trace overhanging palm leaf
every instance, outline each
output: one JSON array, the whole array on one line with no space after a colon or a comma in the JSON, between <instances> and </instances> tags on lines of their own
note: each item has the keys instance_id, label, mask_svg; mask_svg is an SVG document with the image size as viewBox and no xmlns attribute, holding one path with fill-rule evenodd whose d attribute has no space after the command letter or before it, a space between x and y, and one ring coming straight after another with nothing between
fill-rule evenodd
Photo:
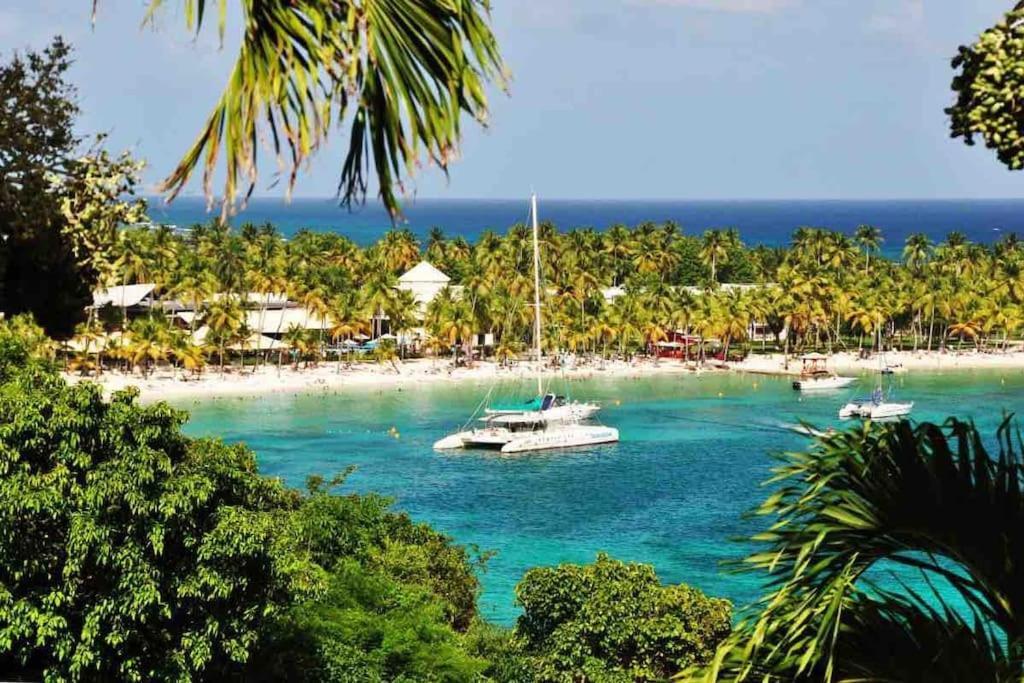
<instances>
[{"instance_id":1,"label":"overhanging palm leaf","mask_svg":"<svg viewBox=\"0 0 1024 683\"><path fill-rule=\"evenodd\" d=\"M228 84L194 144L162 186L173 197L181 191L196 168L203 165L206 196L212 196L212 179L222 148L225 155L225 210L243 190L247 198L257 178L257 151L264 136L280 160L287 156L290 188L301 164L324 143L333 124L349 126L349 145L337 189L346 206L365 197L372 160L383 202L394 213L399 207L395 192L424 156L446 171L460 141L460 118L464 112L486 123L487 103L484 86L491 81L504 82L503 65L488 22L489 0L240 0L244 18L244 36ZM200 30L212 0L183 0L189 29ZM225 30L228 0L217 0L221 33ZM166 0L149 0L148 21Z\"/></svg>"},{"instance_id":2,"label":"overhanging palm leaf","mask_svg":"<svg viewBox=\"0 0 1024 683\"><path fill-rule=\"evenodd\" d=\"M778 520L754 540L769 547L746 559L746 569L767 572L769 593L755 605L756 612L741 622L709 670L693 677L699 680L831 680L848 681L881 680L1020 680L1024 647L1024 508L1018 438L1012 438L1007 421L998 432L999 457L991 458L973 425L952 419L942 428L933 424L874 425L824 438L810 452L786 455L773 482L782 485L756 512ZM923 571L930 582L942 581L953 588L923 599L878 589L863 575L883 562ZM950 594L958 595L959 610L951 606Z\"/></svg>"}]
</instances>

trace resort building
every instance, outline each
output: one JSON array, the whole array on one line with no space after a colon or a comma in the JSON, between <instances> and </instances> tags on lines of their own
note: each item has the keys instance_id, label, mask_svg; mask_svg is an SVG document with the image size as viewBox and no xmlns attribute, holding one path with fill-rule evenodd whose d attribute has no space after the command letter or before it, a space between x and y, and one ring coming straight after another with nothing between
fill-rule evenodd
<instances>
[{"instance_id":1,"label":"resort building","mask_svg":"<svg viewBox=\"0 0 1024 683\"><path fill-rule=\"evenodd\" d=\"M421 317L425 315L427 305L446 287L450 285L450 278L430 263L426 261L422 261L398 279L398 288L413 293L420 310Z\"/></svg>"},{"instance_id":2,"label":"resort building","mask_svg":"<svg viewBox=\"0 0 1024 683\"><path fill-rule=\"evenodd\" d=\"M108 307L123 310L129 319L149 313L157 303L155 295L156 284L149 283L117 286L97 290L93 292L93 302L89 310L96 311Z\"/></svg>"}]
</instances>

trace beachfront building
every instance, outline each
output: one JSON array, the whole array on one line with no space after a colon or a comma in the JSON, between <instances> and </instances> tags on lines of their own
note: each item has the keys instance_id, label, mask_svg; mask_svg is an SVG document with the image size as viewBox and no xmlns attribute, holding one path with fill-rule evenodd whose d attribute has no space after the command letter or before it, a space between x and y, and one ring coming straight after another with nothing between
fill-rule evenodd
<instances>
[{"instance_id":1,"label":"beachfront building","mask_svg":"<svg viewBox=\"0 0 1024 683\"><path fill-rule=\"evenodd\" d=\"M123 285L100 289L93 292L93 301L89 309L91 314L105 310L115 310L123 313L126 318L130 320L141 315L147 315L153 310L157 303L155 293L156 285L152 283L142 284Z\"/></svg>"},{"instance_id":2,"label":"beachfront building","mask_svg":"<svg viewBox=\"0 0 1024 683\"><path fill-rule=\"evenodd\" d=\"M427 305L446 287L450 285L451 278L427 261L422 261L398 278L398 289L411 292L415 298L418 306L421 319L425 316Z\"/></svg>"}]
</instances>

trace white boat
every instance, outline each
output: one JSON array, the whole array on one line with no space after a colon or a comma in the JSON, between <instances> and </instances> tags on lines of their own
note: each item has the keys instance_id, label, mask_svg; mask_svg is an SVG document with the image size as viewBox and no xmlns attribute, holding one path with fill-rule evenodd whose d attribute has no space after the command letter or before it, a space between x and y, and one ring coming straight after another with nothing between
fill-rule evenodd
<instances>
[{"instance_id":1,"label":"white boat","mask_svg":"<svg viewBox=\"0 0 1024 683\"><path fill-rule=\"evenodd\" d=\"M840 376L828 373L828 374L803 377L801 379L793 381L792 385L795 390L802 391L814 391L839 389L847 387L858 381L857 378Z\"/></svg>"},{"instance_id":2,"label":"white boat","mask_svg":"<svg viewBox=\"0 0 1024 683\"><path fill-rule=\"evenodd\" d=\"M534 269L534 358L537 377L537 397L524 404L505 406L491 406L484 409L483 426L460 431L435 442L434 450L475 449L494 449L504 453L515 453L586 446L616 442L620 439L618 429L597 425L580 424L601 410L596 403L570 401L558 395L544 391L541 342L540 273L539 233L536 195L531 198Z\"/></svg>"},{"instance_id":3,"label":"white boat","mask_svg":"<svg viewBox=\"0 0 1024 683\"><path fill-rule=\"evenodd\" d=\"M861 417L865 419L878 420L906 416L913 410L913 402L903 403L883 401L879 403L873 403L865 407L861 412Z\"/></svg>"},{"instance_id":4,"label":"white boat","mask_svg":"<svg viewBox=\"0 0 1024 683\"><path fill-rule=\"evenodd\" d=\"M840 376L828 369L826 365L828 358L822 354L811 353L802 356L803 367L800 377L792 382L793 389L799 391L818 391L844 388L856 382L858 378Z\"/></svg>"}]
</instances>

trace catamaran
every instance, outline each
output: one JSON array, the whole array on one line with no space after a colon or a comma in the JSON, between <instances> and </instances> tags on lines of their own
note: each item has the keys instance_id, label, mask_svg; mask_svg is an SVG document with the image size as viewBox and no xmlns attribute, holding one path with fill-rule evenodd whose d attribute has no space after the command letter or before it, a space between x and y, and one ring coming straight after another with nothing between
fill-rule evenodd
<instances>
[{"instance_id":1,"label":"catamaran","mask_svg":"<svg viewBox=\"0 0 1024 683\"><path fill-rule=\"evenodd\" d=\"M463 429L436 442L433 449L441 450L487 448L500 450L503 454L586 446L616 442L620 439L618 430L610 427L581 423L600 411L600 405L593 403L572 401L544 390L541 340L540 269L539 231L536 194L531 199L534 269L534 357L537 387L537 396L526 403L502 406L494 405L486 407L480 420L481 426Z\"/></svg>"}]
</instances>

